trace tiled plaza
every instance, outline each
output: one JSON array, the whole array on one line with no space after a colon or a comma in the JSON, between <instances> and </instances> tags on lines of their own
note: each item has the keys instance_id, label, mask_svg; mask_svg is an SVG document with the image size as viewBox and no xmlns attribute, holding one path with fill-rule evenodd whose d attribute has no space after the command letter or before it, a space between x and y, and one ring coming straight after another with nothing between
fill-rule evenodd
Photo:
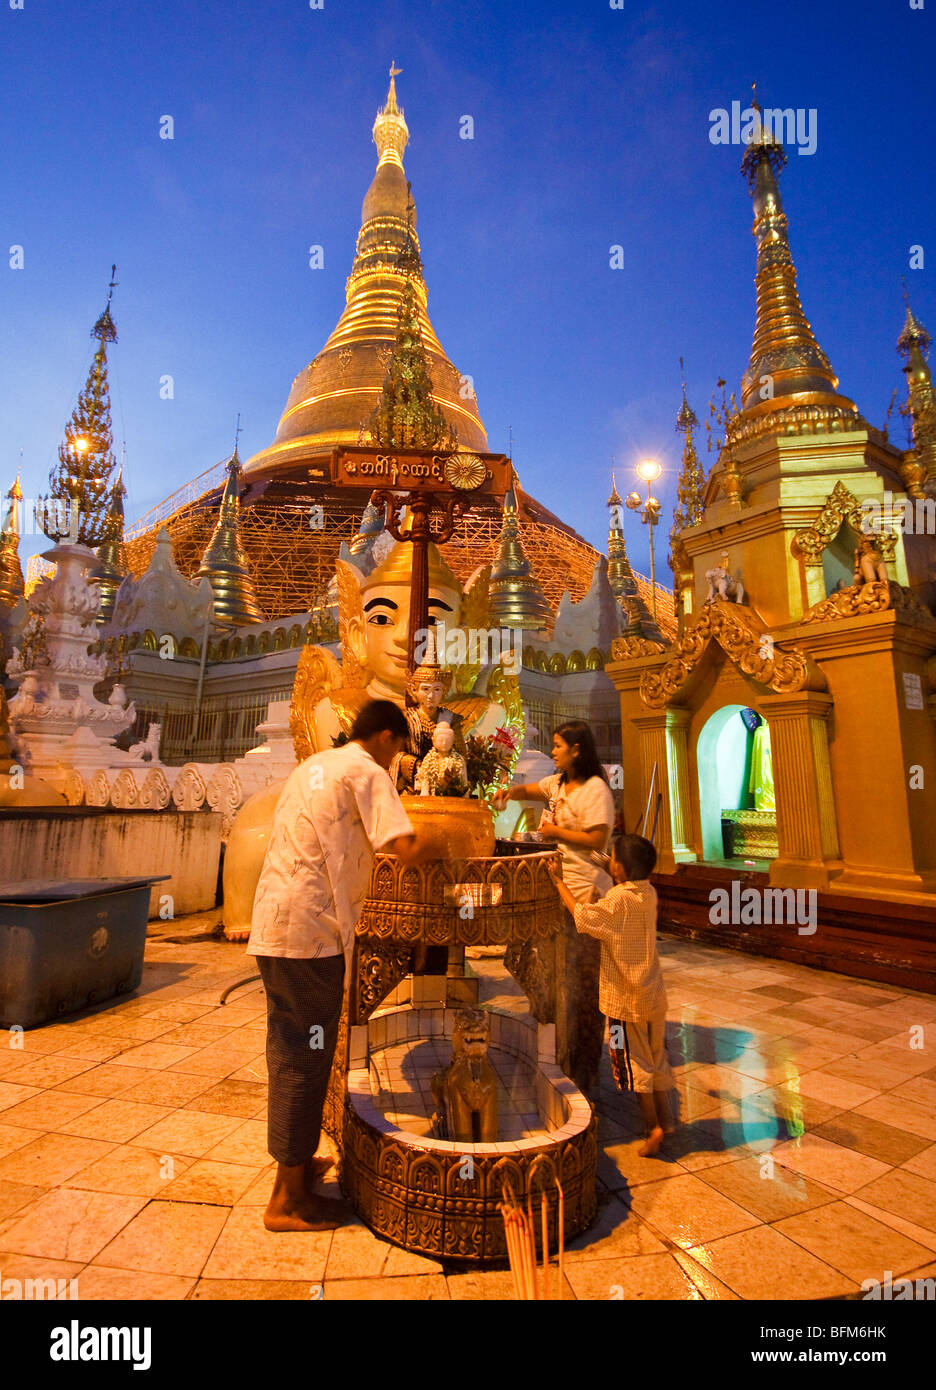
<instances>
[{"instance_id":1,"label":"tiled plaza","mask_svg":"<svg viewBox=\"0 0 936 1390\"><path fill-rule=\"evenodd\" d=\"M670 999L671 1055L678 1077L681 1129L658 1158L641 1159L635 1104L616 1094L605 1062L597 1102L600 1118L598 1221L567 1253L565 1299L792 1299L861 1297L861 1281L894 1276L936 1277L936 998L666 938L660 943ZM266 1150L263 995L247 984L222 1008L220 993L254 969L242 946L196 937L217 917L155 925L139 994L58 1024L0 1041L0 1278L76 1278L79 1298L218 1299L329 1299L463 1299L512 1297L508 1271L458 1272L390 1246L358 1224L327 1233L272 1235L261 1224L273 1172ZM471 960L485 1003L516 1010L526 1003L497 958ZM426 1078L441 1057L426 1057Z\"/></svg>"}]
</instances>

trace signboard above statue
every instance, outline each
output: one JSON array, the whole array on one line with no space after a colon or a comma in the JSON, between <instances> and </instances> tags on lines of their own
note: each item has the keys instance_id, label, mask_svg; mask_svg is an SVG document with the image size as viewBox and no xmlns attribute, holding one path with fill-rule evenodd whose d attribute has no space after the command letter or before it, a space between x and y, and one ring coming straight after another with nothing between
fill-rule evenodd
<instances>
[{"instance_id":1,"label":"signboard above statue","mask_svg":"<svg viewBox=\"0 0 936 1390\"><path fill-rule=\"evenodd\" d=\"M436 452L414 449L388 450L380 447L348 446L332 453L332 481L342 486L440 493L470 496L507 493L510 481L510 463L505 455L468 452Z\"/></svg>"}]
</instances>

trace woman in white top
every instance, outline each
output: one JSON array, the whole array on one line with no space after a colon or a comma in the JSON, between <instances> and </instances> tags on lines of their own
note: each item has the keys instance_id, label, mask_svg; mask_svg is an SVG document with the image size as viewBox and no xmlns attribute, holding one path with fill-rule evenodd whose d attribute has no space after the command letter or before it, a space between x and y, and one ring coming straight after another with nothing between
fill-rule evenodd
<instances>
[{"instance_id":1,"label":"woman in white top","mask_svg":"<svg viewBox=\"0 0 936 1390\"><path fill-rule=\"evenodd\" d=\"M613 886L610 876L594 856L607 854L615 816L614 799L596 751L593 736L588 725L581 721L569 721L553 734L552 755L557 772L536 783L521 784L499 794L494 805L501 811L508 800L537 800L548 804L538 831L544 840L556 844L562 855L563 880L577 900L583 901L602 896Z\"/></svg>"},{"instance_id":2,"label":"woman in white top","mask_svg":"<svg viewBox=\"0 0 936 1390\"><path fill-rule=\"evenodd\" d=\"M609 891L613 881L594 856L606 853L614 822L614 800L598 758L590 727L581 721L570 721L556 729L551 750L557 773L536 783L518 785L499 795L494 805L502 810L508 799L542 801L548 805L539 829L544 840L557 846L562 856L562 878L577 901L590 902ZM565 930L557 937L553 983L554 1011L548 1021L555 1021L559 1066L585 1092L597 1082L602 1045L604 1019L598 1008L598 977L600 952L595 941L576 932L573 918L566 912Z\"/></svg>"}]
</instances>

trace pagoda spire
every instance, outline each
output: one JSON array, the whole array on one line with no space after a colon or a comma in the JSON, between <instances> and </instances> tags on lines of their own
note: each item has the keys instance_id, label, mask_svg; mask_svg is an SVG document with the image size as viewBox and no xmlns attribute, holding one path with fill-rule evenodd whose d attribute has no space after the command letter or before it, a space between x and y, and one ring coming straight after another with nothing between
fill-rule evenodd
<instances>
[{"instance_id":1,"label":"pagoda spire","mask_svg":"<svg viewBox=\"0 0 936 1390\"><path fill-rule=\"evenodd\" d=\"M263 614L257 602L249 572L247 558L240 537L239 485L242 469L236 445L228 464L228 475L221 500L218 520L197 572L198 577L208 577L214 594L214 611L216 619L238 625L263 621Z\"/></svg>"},{"instance_id":2,"label":"pagoda spire","mask_svg":"<svg viewBox=\"0 0 936 1390\"><path fill-rule=\"evenodd\" d=\"M117 342L117 333L110 307L116 282L116 266L113 266L105 308L90 333L98 342L87 380L64 432L64 439L58 450L58 465L49 473L50 497L37 499L37 517L44 532L52 540L69 538L92 548L100 544L105 536L109 503L109 483L116 464L113 447L107 364L107 344Z\"/></svg>"},{"instance_id":3,"label":"pagoda spire","mask_svg":"<svg viewBox=\"0 0 936 1390\"><path fill-rule=\"evenodd\" d=\"M936 395L934 391L931 368L927 360L931 343L930 334L914 315L907 298L905 323L897 344L898 350L907 360L903 369L907 377L908 397L901 411L911 419L911 445L900 471L908 493L915 498L936 492Z\"/></svg>"},{"instance_id":4,"label":"pagoda spire","mask_svg":"<svg viewBox=\"0 0 936 1390\"><path fill-rule=\"evenodd\" d=\"M383 448L453 449L456 445L456 434L433 397L426 351L423 345L418 301L412 269L407 273L398 313L396 341L378 401L364 429L371 441Z\"/></svg>"},{"instance_id":5,"label":"pagoda spire","mask_svg":"<svg viewBox=\"0 0 936 1390\"><path fill-rule=\"evenodd\" d=\"M378 537L385 528L387 507L385 502L381 506L376 506L369 500L362 514L358 530L348 548L349 554L355 558L368 553Z\"/></svg>"},{"instance_id":6,"label":"pagoda spire","mask_svg":"<svg viewBox=\"0 0 936 1390\"><path fill-rule=\"evenodd\" d=\"M23 497L18 474L6 496L10 503L0 539L0 606L11 609L24 597L25 584L18 551L20 530L19 507Z\"/></svg>"},{"instance_id":7,"label":"pagoda spire","mask_svg":"<svg viewBox=\"0 0 936 1390\"><path fill-rule=\"evenodd\" d=\"M503 520L498 553L492 569L489 587L490 620L495 626L536 631L552 629L554 618L551 608L526 556L519 534L519 514L516 473L511 466L511 479L503 504Z\"/></svg>"},{"instance_id":8,"label":"pagoda spire","mask_svg":"<svg viewBox=\"0 0 936 1390\"><path fill-rule=\"evenodd\" d=\"M397 105L395 79L402 71L391 62L389 72L390 82L386 101L384 107L378 111L372 131L374 142L378 150L378 167L391 162L403 169L402 158L410 134L404 118L403 109Z\"/></svg>"},{"instance_id":9,"label":"pagoda spire","mask_svg":"<svg viewBox=\"0 0 936 1390\"><path fill-rule=\"evenodd\" d=\"M687 527L696 525L702 518L704 511L703 494L705 482L704 471L698 457L694 441L694 432L698 426L698 420L687 399L685 379L683 374L682 387L682 405L676 419L676 430L684 435L682 462L677 487L677 504L673 513L673 525L670 532L671 543L675 544L680 531ZM679 364L683 369L683 358Z\"/></svg>"},{"instance_id":10,"label":"pagoda spire","mask_svg":"<svg viewBox=\"0 0 936 1390\"><path fill-rule=\"evenodd\" d=\"M613 593L619 601L638 593L638 587L627 556L622 524L623 518L622 508L623 504L616 487L615 476L612 472L612 489L606 505L610 511L608 539L608 580Z\"/></svg>"},{"instance_id":11,"label":"pagoda spire","mask_svg":"<svg viewBox=\"0 0 936 1390\"><path fill-rule=\"evenodd\" d=\"M853 402L837 394L838 380L802 309L796 283L797 278L788 238L788 225L778 185L779 174L787 159L781 142L763 122L761 109L755 99L751 104L757 116L754 131L740 164L751 191L754 214L753 234L757 245L756 292L756 320L749 364L742 380L742 416L760 406L765 412L795 405L812 407L811 416L818 416L815 406L835 404L837 416L850 414L859 424L858 412Z\"/></svg>"},{"instance_id":12,"label":"pagoda spire","mask_svg":"<svg viewBox=\"0 0 936 1390\"><path fill-rule=\"evenodd\" d=\"M88 573L88 578L98 585L101 597L97 621L100 625L110 622L113 614L117 591L129 572L124 545L124 512L123 499L126 495L126 488L122 482L123 461L109 495L104 538L97 549L98 565Z\"/></svg>"}]
</instances>

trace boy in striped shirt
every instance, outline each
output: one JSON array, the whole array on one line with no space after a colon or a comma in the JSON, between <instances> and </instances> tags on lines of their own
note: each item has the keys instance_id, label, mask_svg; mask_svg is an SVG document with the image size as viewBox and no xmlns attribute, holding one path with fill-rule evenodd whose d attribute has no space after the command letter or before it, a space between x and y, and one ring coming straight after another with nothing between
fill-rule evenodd
<instances>
[{"instance_id":1,"label":"boy in striped shirt","mask_svg":"<svg viewBox=\"0 0 936 1390\"><path fill-rule=\"evenodd\" d=\"M657 861L653 843L633 833L614 838L609 869L615 886L596 903L577 902L554 870L550 870L559 895L574 918L577 930L601 941L599 1007L609 1020L612 1069L617 1088L635 1092L647 1132L639 1153L643 1156L656 1155L664 1138L674 1131L668 1093L675 1083L665 1049L666 995L657 948L657 894L649 879Z\"/></svg>"}]
</instances>

